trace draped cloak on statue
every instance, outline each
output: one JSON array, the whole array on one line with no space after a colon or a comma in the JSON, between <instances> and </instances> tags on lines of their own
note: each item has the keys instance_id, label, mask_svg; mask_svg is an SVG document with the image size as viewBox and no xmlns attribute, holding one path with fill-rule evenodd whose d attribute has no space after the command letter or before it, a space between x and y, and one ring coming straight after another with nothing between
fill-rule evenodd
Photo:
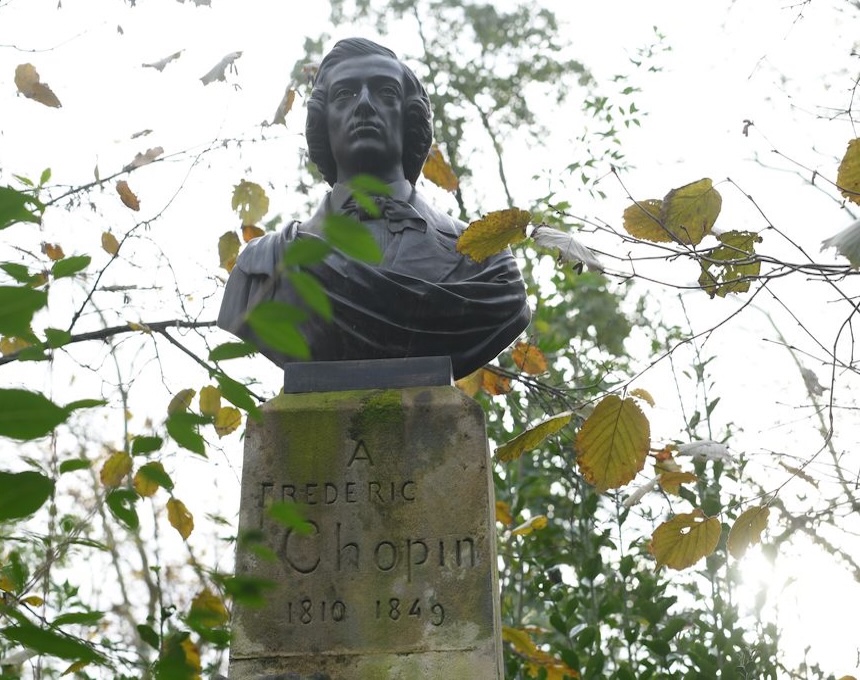
<instances>
[{"instance_id":1,"label":"draped cloak on statue","mask_svg":"<svg viewBox=\"0 0 860 680\"><path fill-rule=\"evenodd\" d=\"M495 358L525 329L531 319L524 284L516 262L508 249L479 263L457 252L456 242L465 225L432 207L417 193L411 183L405 180L392 184L391 208L385 206L381 217L362 220L379 243L384 259L376 266L360 262L334 251L322 262L307 269L325 288L333 307L333 318L330 322L313 313L298 327L309 345L313 361L442 356L451 356L454 378L463 377ZM300 297L278 270L285 247L295 238L319 238L326 213L337 212L358 216L358 211L346 186L336 184L310 220L252 240L238 257L227 281L217 325L258 346L262 353L280 366L296 360L264 345L245 322L246 314L262 301L275 300L303 307Z\"/></svg>"}]
</instances>

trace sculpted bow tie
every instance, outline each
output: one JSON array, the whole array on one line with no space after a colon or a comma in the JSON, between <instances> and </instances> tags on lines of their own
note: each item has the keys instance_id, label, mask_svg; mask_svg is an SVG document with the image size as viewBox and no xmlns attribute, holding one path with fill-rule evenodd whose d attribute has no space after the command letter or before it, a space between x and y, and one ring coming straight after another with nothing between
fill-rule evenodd
<instances>
[{"instance_id":1,"label":"sculpted bow tie","mask_svg":"<svg viewBox=\"0 0 860 680\"><path fill-rule=\"evenodd\" d=\"M375 201L380 208L381 216L376 217L368 213L351 198L344 205L342 209L344 214L362 221L367 221L377 219L384 219L389 230L393 233L399 233L408 228L426 232L426 221L410 203L389 197L376 197Z\"/></svg>"}]
</instances>

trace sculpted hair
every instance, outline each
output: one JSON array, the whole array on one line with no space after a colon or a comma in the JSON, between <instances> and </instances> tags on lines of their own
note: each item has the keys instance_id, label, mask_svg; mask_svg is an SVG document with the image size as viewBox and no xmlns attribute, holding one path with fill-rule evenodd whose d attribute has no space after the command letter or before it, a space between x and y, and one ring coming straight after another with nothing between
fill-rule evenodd
<instances>
[{"instance_id":1,"label":"sculpted hair","mask_svg":"<svg viewBox=\"0 0 860 680\"><path fill-rule=\"evenodd\" d=\"M415 185L432 144L432 114L429 97L425 89L413 72L399 60L394 52L387 48L364 38L349 38L337 42L321 63L307 104L306 137L310 159L318 168L326 181L331 185L335 183L337 175L336 163L331 151L327 125L326 112L328 93L327 73L330 68L348 58L369 55L382 55L398 61L403 71L404 79L404 118L403 167L406 178Z\"/></svg>"}]
</instances>

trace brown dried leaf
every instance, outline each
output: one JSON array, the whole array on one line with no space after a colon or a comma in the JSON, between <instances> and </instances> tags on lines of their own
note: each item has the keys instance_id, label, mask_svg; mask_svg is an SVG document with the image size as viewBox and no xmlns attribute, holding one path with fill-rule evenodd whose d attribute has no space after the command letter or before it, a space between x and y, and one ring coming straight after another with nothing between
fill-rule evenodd
<instances>
[{"instance_id":1,"label":"brown dried leaf","mask_svg":"<svg viewBox=\"0 0 860 680\"><path fill-rule=\"evenodd\" d=\"M285 118L292 108L296 97L297 91L292 87L288 87L286 90L284 95L277 108L271 124L273 125L278 124L286 125Z\"/></svg>"},{"instance_id":2,"label":"brown dried leaf","mask_svg":"<svg viewBox=\"0 0 860 680\"><path fill-rule=\"evenodd\" d=\"M265 231L261 228L257 226L251 225L242 225L242 231L243 241L247 243L254 239L264 235Z\"/></svg>"},{"instance_id":3,"label":"brown dried leaf","mask_svg":"<svg viewBox=\"0 0 860 680\"><path fill-rule=\"evenodd\" d=\"M459 185L459 181L453 170L444 157L437 144L433 144L423 167L422 173L428 180L445 190L451 192L455 191Z\"/></svg>"},{"instance_id":4,"label":"brown dried leaf","mask_svg":"<svg viewBox=\"0 0 860 680\"><path fill-rule=\"evenodd\" d=\"M484 369L482 372L482 386L483 390L492 396L497 396L506 394L511 391L511 381L508 377L501 375L490 369Z\"/></svg>"},{"instance_id":5,"label":"brown dried leaf","mask_svg":"<svg viewBox=\"0 0 860 680\"><path fill-rule=\"evenodd\" d=\"M51 261L57 261L65 257L62 247L58 244L43 243L41 247L42 253L46 255Z\"/></svg>"},{"instance_id":6,"label":"brown dried leaf","mask_svg":"<svg viewBox=\"0 0 860 680\"><path fill-rule=\"evenodd\" d=\"M101 238L101 245L104 251L113 256L117 256L120 245L117 239L111 232L107 231L102 233Z\"/></svg>"},{"instance_id":7,"label":"brown dried leaf","mask_svg":"<svg viewBox=\"0 0 860 680\"><path fill-rule=\"evenodd\" d=\"M531 213L517 208L509 208L503 210L491 212L483 218L473 222L464 230L458 239L456 248L459 252L479 262L503 250L511 244L521 241L526 238L526 229L531 219Z\"/></svg>"},{"instance_id":8,"label":"brown dried leaf","mask_svg":"<svg viewBox=\"0 0 860 680\"><path fill-rule=\"evenodd\" d=\"M59 108L62 106L59 100L46 83L42 83L38 73L32 64L27 63L16 66L14 81L19 92L26 97L34 100L48 107Z\"/></svg>"},{"instance_id":9,"label":"brown dried leaf","mask_svg":"<svg viewBox=\"0 0 860 680\"><path fill-rule=\"evenodd\" d=\"M652 407L656 406L655 405L655 401L652 396L649 392L641 388L635 388L629 392L630 396L633 396L641 399L647 403Z\"/></svg>"},{"instance_id":10,"label":"brown dried leaf","mask_svg":"<svg viewBox=\"0 0 860 680\"><path fill-rule=\"evenodd\" d=\"M467 395L471 397L475 396L481 388L483 383L483 368L482 368L454 382L456 387L457 387Z\"/></svg>"},{"instance_id":11,"label":"brown dried leaf","mask_svg":"<svg viewBox=\"0 0 860 680\"><path fill-rule=\"evenodd\" d=\"M119 180L116 185L116 189L124 205L125 205L132 210L136 211L140 211L140 201L130 188L126 180Z\"/></svg>"},{"instance_id":12,"label":"brown dried leaf","mask_svg":"<svg viewBox=\"0 0 860 680\"><path fill-rule=\"evenodd\" d=\"M537 346L527 342L518 342L515 346L512 352L512 358L517 367L525 373L532 375L538 375L548 371L548 365L546 357Z\"/></svg>"},{"instance_id":13,"label":"brown dried leaf","mask_svg":"<svg viewBox=\"0 0 860 680\"><path fill-rule=\"evenodd\" d=\"M135 157L128 165L124 166L123 171L126 172L148 164L152 162L165 151L159 146L149 149L144 153L137 153Z\"/></svg>"}]
</instances>

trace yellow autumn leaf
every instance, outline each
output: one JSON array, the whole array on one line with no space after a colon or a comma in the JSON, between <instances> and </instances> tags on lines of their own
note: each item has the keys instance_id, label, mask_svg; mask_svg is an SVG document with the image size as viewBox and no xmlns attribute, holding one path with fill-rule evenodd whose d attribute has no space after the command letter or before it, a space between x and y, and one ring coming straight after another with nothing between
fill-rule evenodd
<instances>
[{"instance_id":1,"label":"yellow autumn leaf","mask_svg":"<svg viewBox=\"0 0 860 680\"><path fill-rule=\"evenodd\" d=\"M527 342L518 342L514 347L512 354L512 358L516 366L525 373L532 375L538 375L548 370L548 363L546 357L537 346Z\"/></svg>"},{"instance_id":2,"label":"yellow autumn leaf","mask_svg":"<svg viewBox=\"0 0 860 680\"><path fill-rule=\"evenodd\" d=\"M629 391L629 395L640 399L648 403L651 407L655 407L655 401L652 396L649 392L641 388L637 388Z\"/></svg>"},{"instance_id":3,"label":"yellow autumn leaf","mask_svg":"<svg viewBox=\"0 0 860 680\"><path fill-rule=\"evenodd\" d=\"M481 368L462 378L455 381L455 386L469 396L474 397L482 387L483 381L483 373L484 369Z\"/></svg>"},{"instance_id":4,"label":"yellow autumn leaf","mask_svg":"<svg viewBox=\"0 0 860 680\"><path fill-rule=\"evenodd\" d=\"M496 459L502 462L509 462L517 459L524 453L535 448L551 435L556 433L563 427L569 423L573 415L572 411L567 411L548 418L497 448L495 452Z\"/></svg>"},{"instance_id":5,"label":"yellow autumn leaf","mask_svg":"<svg viewBox=\"0 0 860 680\"><path fill-rule=\"evenodd\" d=\"M512 389L511 384L511 380L506 376L502 375L491 369L484 369L482 372L482 389L489 394L493 396L497 396L509 393Z\"/></svg>"},{"instance_id":6,"label":"yellow autumn leaf","mask_svg":"<svg viewBox=\"0 0 860 680\"><path fill-rule=\"evenodd\" d=\"M713 186L712 179L705 178L671 191L663 198L660 219L663 225L679 242L694 245L700 243L704 237L710 233L721 209L722 197Z\"/></svg>"},{"instance_id":7,"label":"yellow autumn leaf","mask_svg":"<svg viewBox=\"0 0 860 680\"><path fill-rule=\"evenodd\" d=\"M437 144L433 144L425 162L422 171L423 175L430 181L445 190L451 192L455 191L459 185L459 181L455 173L444 157Z\"/></svg>"},{"instance_id":8,"label":"yellow autumn leaf","mask_svg":"<svg viewBox=\"0 0 860 680\"><path fill-rule=\"evenodd\" d=\"M535 515L512 530L512 535L524 536L530 534L535 531L540 530L546 527L548 523L548 518L544 515Z\"/></svg>"},{"instance_id":9,"label":"yellow autumn leaf","mask_svg":"<svg viewBox=\"0 0 860 680\"><path fill-rule=\"evenodd\" d=\"M667 471L659 475L658 480L661 487L669 494L678 495L681 484L694 482L699 479L695 474L683 471Z\"/></svg>"},{"instance_id":10,"label":"yellow autumn leaf","mask_svg":"<svg viewBox=\"0 0 860 680\"><path fill-rule=\"evenodd\" d=\"M101 245L104 251L113 256L117 256L120 245L116 237L111 232L107 231L102 233L101 238Z\"/></svg>"},{"instance_id":11,"label":"yellow autumn leaf","mask_svg":"<svg viewBox=\"0 0 860 680\"><path fill-rule=\"evenodd\" d=\"M856 204L860 204L860 138L856 138L849 141L846 152L842 159L838 168L836 183L842 195L850 201Z\"/></svg>"},{"instance_id":12,"label":"yellow autumn leaf","mask_svg":"<svg viewBox=\"0 0 860 680\"><path fill-rule=\"evenodd\" d=\"M0 340L0 354L6 356L17 352L30 346L30 342L22 338L12 337L2 337Z\"/></svg>"},{"instance_id":13,"label":"yellow autumn leaf","mask_svg":"<svg viewBox=\"0 0 860 680\"><path fill-rule=\"evenodd\" d=\"M238 212L243 225L253 225L260 221L268 211L269 205L269 199L262 187L255 183L242 180L239 184L234 186L234 190L232 198L232 208Z\"/></svg>"},{"instance_id":14,"label":"yellow autumn leaf","mask_svg":"<svg viewBox=\"0 0 860 680\"><path fill-rule=\"evenodd\" d=\"M61 673L61 677L67 675L79 672L88 665L90 664L90 660L80 660L73 663L68 667Z\"/></svg>"},{"instance_id":15,"label":"yellow autumn leaf","mask_svg":"<svg viewBox=\"0 0 860 680\"><path fill-rule=\"evenodd\" d=\"M194 674L192 677L199 678L202 670L201 663L200 653L197 645L192 642L190 638L185 638L180 645L183 651L187 668L191 669Z\"/></svg>"},{"instance_id":16,"label":"yellow autumn leaf","mask_svg":"<svg viewBox=\"0 0 860 680\"><path fill-rule=\"evenodd\" d=\"M149 497L153 496L161 485L158 479L163 476L166 478L167 474L160 462L154 461L144 465L138 469L133 478L133 486L136 492L142 497Z\"/></svg>"},{"instance_id":17,"label":"yellow autumn leaf","mask_svg":"<svg viewBox=\"0 0 860 680\"><path fill-rule=\"evenodd\" d=\"M177 531L181 535L183 539L187 539L192 533L194 526L193 516L188 510L182 501L172 497L167 503L168 521Z\"/></svg>"},{"instance_id":18,"label":"yellow autumn leaf","mask_svg":"<svg viewBox=\"0 0 860 680\"><path fill-rule=\"evenodd\" d=\"M44 599L36 595L32 595L21 598L21 602L25 603L31 606L38 607L44 605Z\"/></svg>"},{"instance_id":19,"label":"yellow autumn leaf","mask_svg":"<svg viewBox=\"0 0 860 680\"><path fill-rule=\"evenodd\" d=\"M508 626L502 626L502 637L503 641L510 643L516 651L523 655L528 656L538 649L530 636L526 631Z\"/></svg>"},{"instance_id":20,"label":"yellow autumn leaf","mask_svg":"<svg viewBox=\"0 0 860 680\"><path fill-rule=\"evenodd\" d=\"M701 273L697 282L712 299L715 295L723 298L729 293L740 293L748 291L752 280L759 276L762 262L755 257L755 244L761 242L762 238L756 232L738 231L730 231L716 236L721 245L709 251L706 256L700 258Z\"/></svg>"},{"instance_id":21,"label":"yellow autumn leaf","mask_svg":"<svg viewBox=\"0 0 860 680\"><path fill-rule=\"evenodd\" d=\"M113 453L102 466L100 473L100 479L103 485L110 488L119 486L132 469L132 457L127 453L120 451Z\"/></svg>"},{"instance_id":22,"label":"yellow autumn leaf","mask_svg":"<svg viewBox=\"0 0 860 680\"><path fill-rule=\"evenodd\" d=\"M189 613L189 618L193 623L201 625L208 628L213 628L224 625L229 620L229 614L221 598L213 593L208 588L204 588L204 590L197 594L192 601Z\"/></svg>"},{"instance_id":23,"label":"yellow autumn leaf","mask_svg":"<svg viewBox=\"0 0 860 680\"><path fill-rule=\"evenodd\" d=\"M124 205L134 211L140 211L140 203L138 198L131 189L126 180L119 180L116 185L116 189Z\"/></svg>"},{"instance_id":24,"label":"yellow autumn leaf","mask_svg":"<svg viewBox=\"0 0 860 680\"><path fill-rule=\"evenodd\" d=\"M264 235L265 231L261 228L257 226L253 225L243 225L241 229L242 231L242 237L244 242L247 243L254 239Z\"/></svg>"},{"instance_id":25,"label":"yellow autumn leaf","mask_svg":"<svg viewBox=\"0 0 860 680\"><path fill-rule=\"evenodd\" d=\"M540 677L541 670L546 671L546 680L563 680L567 677L572 678L580 678L579 673L568 666L562 661L537 647L528 631L503 625L502 634L502 639L511 645L516 653L526 661L525 665L529 673L529 677L536 678Z\"/></svg>"},{"instance_id":26,"label":"yellow autumn leaf","mask_svg":"<svg viewBox=\"0 0 860 680\"><path fill-rule=\"evenodd\" d=\"M233 432L241 425L242 419L241 412L236 408L228 406L221 407L215 417L214 427L219 438L223 437Z\"/></svg>"},{"instance_id":27,"label":"yellow autumn leaf","mask_svg":"<svg viewBox=\"0 0 860 680\"><path fill-rule=\"evenodd\" d=\"M456 248L459 252L478 262L505 249L509 245L523 240L526 236L526 228L531 219L531 213L514 207L489 213L483 218L473 222L465 229L458 239Z\"/></svg>"},{"instance_id":28,"label":"yellow autumn leaf","mask_svg":"<svg viewBox=\"0 0 860 680\"><path fill-rule=\"evenodd\" d=\"M737 518L729 532L727 543L727 548L730 554L737 559L743 556L749 546L760 542L762 533L767 526L769 511L768 506L757 506L746 510Z\"/></svg>"},{"instance_id":29,"label":"yellow autumn leaf","mask_svg":"<svg viewBox=\"0 0 860 680\"><path fill-rule=\"evenodd\" d=\"M14 584L8 576L4 574L0 574L0 591L9 592L14 592L15 588Z\"/></svg>"},{"instance_id":30,"label":"yellow autumn leaf","mask_svg":"<svg viewBox=\"0 0 860 680\"><path fill-rule=\"evenodd\" d=\"M678 570L691 566L704 557L711 554L716 548L721 534L721 525L717 517L707 518L699 508L690 513L679 514L659 526L653 533L649 546L649 550L656 560L658 569L663 566Z\"/></svg>"},{"instance_id":31,"label":"yellow autumn leaf","mask_svg":"<svg viewBox=\"0 0 860 680\"><path fill-rule=\"evenodd\" d=\"M46 83L41 82L39 74L33 65L28 63L17 65L15 72L14 81L19 92L26 97L38 102L46 106L56 108L60 108L62 105L57 97Z\"/></svg>"},{"instance_id":32,"label":"yellow autumn leaf","mask_svg":"<svg viewBox=\"0 0 860 680\"><path fill-rule=\"evenodd\" d=\"M216 417L221 407L221 390L213 385L208 385L201 388L199 395L199 402L200 412L204 415L212 417Z\"/></svg>"},{"instance_id":33,"label":"yellow autumn leaf","mask_svg":"<svg viewBox=\"0 0 860 680\"><path fill-rule=\"evenodd\" d=\"M509 503L502 501L495 501L495 517L496 521L506 526L512 525L514 520Z\"/></svg>"},{"instance_id":34,"label":"yellow autumn leaf","mask_svg":"<svg viewBox=\"0 0 860 680\"><path fill-rule=\"evenodd\" d=\"M616 395L609 395L598 403L579 431L576 441L577 463L585 479L601 492L611 488L617 488L631 481L643 468L650 445L650 424L635 400L628 397L623 400Z\"/></svg>"},{"instance_id":35,"label":"yellow autumn leaf","mask_svg":"<svg viewBox=\"0 0 860 680\"><path fill-rule=\"evenodd\" d=\"M672 238L659 219L663 205L661 199L647 199L628 206L623 213L622 222L624 229L633 237L654 242L670 242Z\"/></svg>"},{"instance_id":36,"label":"yellow autumn leaf","mask_svg":"<svg viewBox=\"0 0 860 680\"><path fill-rule=\"evenodd\" d=\"M239 252L240 246L240 240L236 233L232 231L228 231L219 238L218 245L219 260L220 266L224 268L228 273L232 270Z\"/></svg>"},{"instance_id":37,"label":"yellow autumn leaf","mask_svg":"<svg viewBox=\"0 0 860 680\"><path fill-rule=\"evenodd\" d=\"M185 411L190 407L192 400L196 393L195 389L187 388L181 390L174 395L168 405L167 410L168 415L173 415L173 414L181 411Z\"/></svg>"},{"instance_id":38,"label":"yellow autumn leaf","mask_svg":"<svg viewBox=\"0 0 860 680\"><path fill-rule=\"evenodd\" d=\"M58 244L43 243L41 247L42 252L52 261L56 261L64 258L65 256L64 252L61 246Z\"/></svg>"}]
</instances>

